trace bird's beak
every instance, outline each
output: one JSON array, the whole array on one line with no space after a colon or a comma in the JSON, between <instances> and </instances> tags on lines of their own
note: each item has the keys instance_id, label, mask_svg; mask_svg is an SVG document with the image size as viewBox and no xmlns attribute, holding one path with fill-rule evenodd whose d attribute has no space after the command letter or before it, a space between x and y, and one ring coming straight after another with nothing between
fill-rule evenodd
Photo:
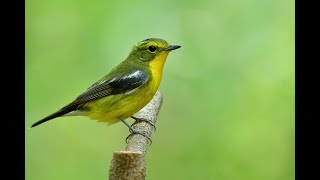
<instances>
[{"instance_id":1,"label":"bird's beak","mask_svg":"<svg viewBox=\"0 0 320 180\"><path fill-rule=\"evenodd\" d=\"M177 49L181 47L180 45L169 45L168 47L163 50L168 51L169 51Z\"/></svg>"}]
</instances>

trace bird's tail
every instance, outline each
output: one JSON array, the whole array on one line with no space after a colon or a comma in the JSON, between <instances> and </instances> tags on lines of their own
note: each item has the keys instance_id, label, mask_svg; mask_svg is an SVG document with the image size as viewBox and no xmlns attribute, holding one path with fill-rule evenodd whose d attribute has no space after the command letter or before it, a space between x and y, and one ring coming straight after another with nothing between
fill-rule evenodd
<instances>
[{"instance_id":1,"label":"bird's tail","mask_svg":"<svg viewBox=\"0 0 320 180\"><path fill-rule=\"evenodd\" d=\"M74 110L74 107L70 107L68 108L63 108L52 114L40 120L33 124L32 124L31 128L39 125L45 122L53 119L57 117L59 117L68 113Z\"/></svg>"}]
</instances>

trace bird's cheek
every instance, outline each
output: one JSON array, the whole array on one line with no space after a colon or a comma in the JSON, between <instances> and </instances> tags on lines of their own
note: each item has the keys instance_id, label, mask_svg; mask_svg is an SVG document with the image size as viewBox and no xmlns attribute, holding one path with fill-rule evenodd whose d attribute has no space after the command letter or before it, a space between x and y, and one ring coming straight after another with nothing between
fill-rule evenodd
<instances>
[{"instance_id":1,"label":"bird's cheek","mask_svg":"<svg viewBox=\"0 0 320 180\"><path fill-rule=\"evenodd\" d=\"M147 52L140 52L139 55L139 59L146 62L153 60L155 55L153 54L151 54Z\"/></svg>"}]
</instances>

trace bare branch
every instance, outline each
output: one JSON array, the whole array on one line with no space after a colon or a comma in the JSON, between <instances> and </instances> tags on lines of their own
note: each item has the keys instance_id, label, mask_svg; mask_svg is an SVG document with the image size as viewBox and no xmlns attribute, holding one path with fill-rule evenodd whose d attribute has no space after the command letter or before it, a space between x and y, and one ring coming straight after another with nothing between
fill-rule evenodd
<instances>
[{"instance_id":1,"label":"bare branch","mask_svg":"<svg viewBox=\"0 0 320 180\"><path fill-rule=\"evenodd\" d=\"M144 157L145 154L149 145L149 140L145 137L139 134L132 134L128 139L128 143L126 149L126 151L122 151L114 152L112 161L111 162L109 170L109 180L127 180L131 179L136 180L145 179L146 173L146 165ZM161 108L163 98L160 92L158 90L155 95L151 101L142 109L134 116L136 117L149 120L155 125L157 120L158 114ZM154 128L148 123L143 121L135 124L133 126L134 129L146 131L147 135L151 138L152 133Z\"/></svg>"}]
</instances>

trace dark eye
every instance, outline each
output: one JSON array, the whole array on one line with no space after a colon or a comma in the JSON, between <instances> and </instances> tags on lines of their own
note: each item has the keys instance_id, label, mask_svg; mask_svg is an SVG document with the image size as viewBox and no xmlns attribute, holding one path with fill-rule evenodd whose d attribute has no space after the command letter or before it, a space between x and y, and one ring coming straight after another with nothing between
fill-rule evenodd
<instances>
[{"instance_id":1,"label":"dark eye","mask_svg":"<svg viewBox=\"0 0 320 180\"><path fill-rule=\"evenodd\" d=\"M156 47L154 46L149 46L149 48L148 48L150 52L154 52L156 49Z\"/></svg>"}]
</instances>

